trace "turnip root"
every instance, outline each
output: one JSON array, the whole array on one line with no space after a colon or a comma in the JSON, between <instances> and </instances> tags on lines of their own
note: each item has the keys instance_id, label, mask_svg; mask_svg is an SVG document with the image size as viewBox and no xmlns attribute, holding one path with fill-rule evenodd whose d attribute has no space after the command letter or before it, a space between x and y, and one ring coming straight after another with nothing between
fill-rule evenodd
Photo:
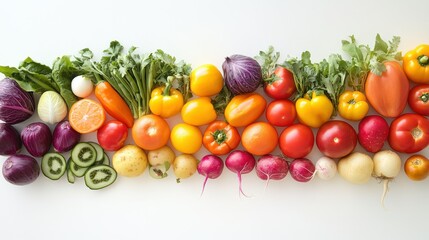
<instances>
[{"instance_id":1,"label":"turnip root","mask_svg":"<svg viewBox=\"0 0 429 240\"><path fill-rule=\"evenodd\" d=\"M292 161L290 165L290 171L292 178L299 182L306 182L310 181L313 177L315 172L315 167L314 165L309 159L305 158L297 158Z\"/></svg>"},{"instance_id":2,"label":"turnip root","mask_svg":"<svg viewBox=\"0 0 429 240\"><path fill-rule=\"evenodd\" d=\"M213 179L214 179L218 178L221 174L223 170L224 164L221 158L215 155L207 155L202 158L198 164L197 169L198 173L201 175L205 176L205 178L202 189L201 193L201 197L204 191L208 178Z\"/></svg>"},{"instance_id":3,"label":"turnip root","mask_svg":"<svg viewBox=\"0 0 429 240\"><path fill-rule=\"evenodd\" d=\"M339 175L348 181L357 184L362 184L367 182L371 179L374 166L373 160L367 154L355 152L345 157L340 159L338 163L338 169Z\"/></svg>"},{"instance_id":4,"label":"turnip root","mask_svg":"<svg viewBox=\"0 0 429 240\"><path fill-rule=\"evenodd\" d=\"M274 180L280 180L286 177L286 176L288 172L288 165L285 159L281 157L269 154L263 156L257 161L256 166L256 173L259 178L263 180L267 180L266 183L265 188L267 188L268 184L271 179Z\"/></svg>"},{"instance_id":5,"label":"turnip root","mask_svg":"<svg viewBox=\"0 0 429 240\"><path fill-rule=\"evenodd\" d=\"M247 195L243 192L242 188L242 184L241 175L244 174L251 172L255 166L255 159L253 155L246 151L238 150L234 150L236 151L231 152L226 159L225 162L226 167L231 171L237 174L238 179L239 183L239 195L240 193L247 197Z\"/></svg>"},{"instance_id":6,"label":"turnip root","mask_svg":"<svg viewBox=\"0 0 429 240\"><path fill-rule=\"evenodd\" d=\"M381 203L384 207L384 201L386 194L388 190L388 185L390 181L397 177L401 169L402 163L401 165L401 160L398 154L392 151L388 150L384 150L376 153L373 158L374 164L374 168L373 175L374 177L383 181L383 193L381 199Z\"/></svg>"},{"instance_id":7,"label":"turnip root","mask_svg":"<svg viewBox=\"0 0 429 240\"><path fill-rule=\"evenodd\" d=\"M319 178L323 180L328 180L334 177L336 177L335 176L337 172L337 167L336 163L333 159L326 157L321 157L316 163L315 165L316 169L316 173Z\"/></svg>"}]
</instances>

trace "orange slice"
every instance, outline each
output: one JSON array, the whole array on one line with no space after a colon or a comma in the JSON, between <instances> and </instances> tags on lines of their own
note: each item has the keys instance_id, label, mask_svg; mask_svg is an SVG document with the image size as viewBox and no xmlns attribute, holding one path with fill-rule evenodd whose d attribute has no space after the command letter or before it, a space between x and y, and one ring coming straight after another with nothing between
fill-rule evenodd
<instances>
[{"instance_id":1,"label":"orange slice","mask_svg":"<svg viewBox=\"0 0 429 240\"><path fill-rule=\"evenodd\" d=\"M105 113L103 107L98 103L92 100L88 99L82 99L73 104L69 112L69 120L71 127L81 134L89 133L98 130L103 124L105 120Z\"/></svg>"}]
</instances>

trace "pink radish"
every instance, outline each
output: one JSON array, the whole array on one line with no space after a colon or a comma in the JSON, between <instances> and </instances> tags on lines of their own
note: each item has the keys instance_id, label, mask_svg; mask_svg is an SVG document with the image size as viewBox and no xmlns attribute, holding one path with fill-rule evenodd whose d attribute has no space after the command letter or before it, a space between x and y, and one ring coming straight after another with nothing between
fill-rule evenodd
<instances>
[{"instance_id":1,"label":"pink radish","mask_svg":"<svg viewBox=\"0 0 429 240\"><path fill-rule=\"evenodd\" d=\"M252 171L255 165L255 159L253 155L246 151L238 150L234 150L236 151L231 152L226 159L225 164L228 169L233 172L237 174L239 183L239 195L240 193L247 197L247 195L243 192L242 187L242 183L241 176L242 174L246 174Z\"/></svg>"},{"instance_id":2,"label":"pink radish","mask_svg":"<svg viewBox=\"0 0 429 240\"><path fill-rule=\"evenodd\" d=\"M298 158L293 160L290 164L290 171L291 175L296 181L301 182L306 182L310 181L313 177L315 172L315 167L314 165L309 159L305 158Z\"/></svg>"},{"instance_id":3,"label":"pink radish","mask_svg":"<svg viewBox=\"0 0 429 240\"><path fill-rule=\"evenodd\" d=\"M256 172L258 177L263 180L267 180L265 188L267 187L270 180L280 180L286 177L286 176L288 172L288 165L285 159L281 157L269 154L263 156L257 161L256 166Z\"/></svg>"},{"instance_id":4,"label":"pink radish","mask_svg":"<svg viewBox=\"0 0 429 240\"><path fill-rule=\"evenodd\" d=\"M207 155L202 158L198 164L197 169L198 173L201 175L205 176L205 178L202 189L201 196L203 194L208 178L213 179L214 179L218 178L221 174L223 170L224 166L224 164L221 158L217 156L213 155Z\"/></svg>"}]
</instances>

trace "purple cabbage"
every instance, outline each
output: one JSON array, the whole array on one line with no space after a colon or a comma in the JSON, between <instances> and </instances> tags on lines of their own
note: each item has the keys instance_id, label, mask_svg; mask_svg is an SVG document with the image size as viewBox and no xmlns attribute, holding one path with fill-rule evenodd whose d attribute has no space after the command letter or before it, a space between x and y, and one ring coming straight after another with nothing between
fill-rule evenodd
<instances>
[{"instance_id":1,"label":"purple cabbage","mask_svg":"<svg viewBox=\"0 0 429 240\"><path fill-rule=\"evenodd\" d=\"M240 55L233 55L226 58L222 66L224 74L225 82L228 89L235 95L250 93L256 91L260 85L262 81L262 72L261 67L258 62L254 59L246 56Z\"/></svg>"},{"instance_id":2,"label":"purple cabbage","mask_svg":"<svg viewBox=\"0 0 429 240\"><path fill-rule=\"evenodd\" d=\"M35 110L35 103L34 98L32 94L25 91L18 85L16 81L6 78L0 81L0 120L10 124L14 124L22 122L26 120L32 116Z\"/></svg>"}]
</instances>

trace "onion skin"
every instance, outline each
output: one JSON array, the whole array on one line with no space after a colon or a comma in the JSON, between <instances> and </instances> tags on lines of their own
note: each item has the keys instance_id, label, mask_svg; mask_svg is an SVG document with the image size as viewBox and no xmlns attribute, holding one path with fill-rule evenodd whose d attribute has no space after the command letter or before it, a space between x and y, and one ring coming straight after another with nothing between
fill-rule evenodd
<instances>
[{"instance_id":1,"label":"onion skin","mask_svg":"<svg viewBox=\"0 0 429 240\"><path fill-rule=\"evenodd\" d=\"M21 138L24 145L27 150L32 156L37 157L41 157L48 152L51 146L52 142L52 135L49 128L46 124L39 122L30 124L22 130L21 134Z\"/></svg>"},{"instance_id":2,"label":"onion skin","mask_svg":"<svg viewBox=\"0 0 429 240\"><path fill-rule=\"evenodd\" d=\"M70 121L65 120L60 122L59 122L54 129L53 134L53 146L55 151L60 152L60 153L69 151L78 143L79 143L81 135L77 131L72 128L69 122Z\"/></svg>"},{"instance_id":3,"label":"onion skin","mask_svg":"<svg viewBox=\"0 0 429 240\"><path fill-rule=\"evenodd\" d=\"M14 124L22 122L26 120L32 116L35 110L35 103L34 98L32 94L25 91L19 86L17 82L8 78L6 78L0 81L0 120L4 121L5 123Z\"/></svg>"},{"instance_id":4,"label":"onion skin","mask_svg":"<svg viewBox=\"0 0 429 240\"><path fill-rule=\"evenodd\" d=\"M0 123L0 155L11 155L17 153L21 149L22 145L22 143L20 135L16 129L11 125L7 123Z\"/></svg>"},{"instance_id":5,"label":"onion skin","mask_svg":"<svg viewBox=\"0 0 429 240\"><path fill-rule=\"evenodd\" d=\"M262 80L262 72L261 67L258 62L254 59L246 56L240 55L233 55L226 58L222 66L223 71L226 85L231 92L235 95L250 93L256 91L261 84Z\"/></svg>"},{"instance_id":6,"label":"onion skin","mask_svg":"<svg viewBox=\"0 0 429 240\"><path fill-rule=\"evenodd\" d=\"M26 155L20 154L16 154L11 156L4 162L2 170L3 175L6 180L11 183L17 185L25 185L29 184L33 182L37 179L40 174L40 168L36 160L32 157Z\"/></svg>"}]
</instances>

